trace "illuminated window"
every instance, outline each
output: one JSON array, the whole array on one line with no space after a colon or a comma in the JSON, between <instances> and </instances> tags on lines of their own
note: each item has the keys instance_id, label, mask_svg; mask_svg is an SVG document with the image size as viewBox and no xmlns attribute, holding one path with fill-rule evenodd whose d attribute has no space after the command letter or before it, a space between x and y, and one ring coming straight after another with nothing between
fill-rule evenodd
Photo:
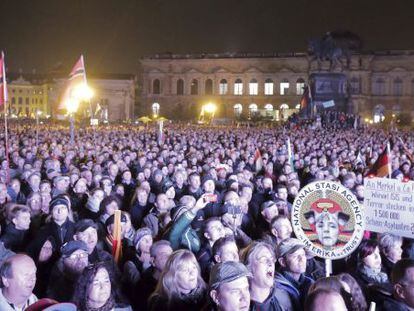
<instances>
[{"instance_id":1,"label":"illuminated window","mask_svg":"<svg viewBox=\"0 0 414 311\"><path fill-rule=\"evenodd\" d=\"M193 79L191 83L191 92L190 90L191 95L198 95L198 81L197 79Z\"/></svg>"},{"instance_id":2,"label":"illuminated window","mask_svg":"<svg viewBox=\"0 0 414 311\"><path fill-rule=\"evenodd\" d=\"M272 80L270 79L266 79L265 83L264 87L265 85L264 91L265 95L273 95L274 93L274 84Z\"/></svg>"},{"instance_id":3,"label":"illuminated window","mask_svg":"<svg viewBox=\"0 0 414 311\"><path fill-rule=\"evenodd\" d=\"M243 84L241 79L237 79L234 84L234 95L242 95L243 93Z\"/></svg>"},{"instance_id":4,"label":"illuminated window","mask_svg":"<svg viewBox=\"0 0 414 311\"><path fill-rule=\"evenodd\" d=\"M159 114L160 107L159 103L153 103L152 108L152 112L154 116L158 116Z\"/></svg>"},{"instance_id":5,"label":"illuminated window","mask_svg":"<svg viewBox=\"0 0 414 311\"><path fill-rule=\"evenodd\" d=\"M258 95L258 84L256 79L252 79L249 84L249 95Z\"/></svg>"},{"instance_id":6,"label":"illuminated window","mask_svg":"<svg viewBox=\"0 0 414 311\"><path fill-rule=\"evenodd\" d=\"M296 94L299 95L303 95L305 86L305 81L301 78L299 78L296 82Z\"/></svg>"},{"instance_id":7,"label":"illuminated window","mask_svg":"<svg viewBox=\"0 0 414 311\"><path fill-rule=\"evenodd\" d=\"M242 112L242 105L239 103L238 103L234 105L234 113L236 117L240 117L240 116Z\"/></svg>"},{"instance_id":8,"label":"illuminated window","mask_svg":"<svg viewBox=\"0 0 414 311\"><path fill-rule=\"evenodd\" d=\"M184 83L183 79L178 79L177 82L177 95L183 95L184 93Z\"/></svg>"},{"instance_id":9,"label":"illuminated window","mask_svg":"<svg viewBox=\"0 0 414 311\"><path fill-rule=\"evenodd\" d=\"M271 116L273 113L273 109L274 109L272 104L269 103L265 105L264 108L266 112L267 117L268 116Z\"/></svg>"},{"instance_id":10,"label":"illuminated window","mask_svg":"<svg viewBox=\"0 0 414 311\"><path fill-rule=\"evenodd\" d=\"M253 103L249 105L249 113L251 117L256 115L258 111L258 108L256 104L254 103Z\"/></svg>"},{"instance_id":11,"label":"illuminated window","mask_svg":"<svg viewBox=\"0 0 414 311\"><path fill-rule=\"evenodd\" d=\"M208 95L212 95L213 93L213 81L211 79L207 79L205 82L205 94Z\"/></svg>"},{"instance_id":12,"label":"illuminated window","mask_svg":"<svg viewBox=\"0 0 414 311\"><path fill-rule=\"evenodd\" d=\"M300 110L300 104L297 104L295 107L296 110Z\"/></svg>"},{"instance_id":13,"label":"illuminated window","mask_svg":"<svg viewBox=\"0 0 414 311\"><path fill-rule=\"evenodd\" d=\"M158 94L156 95L160 94L161 90L161 84L159 79L155 79L153 82L153 94Z\"/></svg>"},{"instance_id":14,"label":"illuminated window","mask_svg":"<svg viewBox=\"0 0 414 311\"><path fill-rule=\"evenodd\" d=\"M280 95L286 95L288 94L289 86L289 82L287 80L283 80L280 84Z\"/></svg>"},{"instance_id":15,"label":"illuminated window","mask_svg":"<svg viewBox=\"0 0 414 311\"><path fill-rule=\"evenodd\" d=\"M280 106L280 110L284 110L289 109L289 106L287 104L283 104Z\"/></svg>"},{"instance_id":16,"label":"illuminated window","mask_svg":"<svg viewBox=\"0 0 414 311\"><path fill-rule=\"evenodd\" d=\"M222 95L226 95L228 91L228 86L227 81L226 79L222 79L221 81L220 79L219 90L219 94Z\"/></svg>"}]
</instances>

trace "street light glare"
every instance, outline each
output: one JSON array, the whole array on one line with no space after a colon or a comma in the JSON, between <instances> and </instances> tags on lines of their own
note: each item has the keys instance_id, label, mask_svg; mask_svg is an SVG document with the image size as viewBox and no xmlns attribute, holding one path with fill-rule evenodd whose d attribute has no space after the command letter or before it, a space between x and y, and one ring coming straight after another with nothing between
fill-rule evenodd
<instances>
[{"instance_id":1,"label":"street light glare","mask_svg":"<svg viewBox=\"0 0 414 311\"><path fill-rule=\"evenodd\" d=\"M73 91L73 97L81 101L85 100L87 101L91 99L94 95L94 93L92 89L85 83L82 83L75 87Z\"/></svg>"},{"instance_id":2,"label":"street light glare","mask_svg":"<svg viewBox=\"0 0 414 311\"><path fill-rule=\"evenodd\" d=\"M212 103L209 103L204 106L204 111L208 113L215 113L216 109L217 109L216 105Z\"/></svg>"},{"instance_id":3,"label":"street light glare","mask_svg":"<svg viewBox=\"0 0 414 311\"><path fill-rule=\"evenodd\" d=\"M71 99L66 102L66 107L67 111L69 114L74 113L78 110L79 104L79 100L75 99Z\"/></svg>"}]
</instances>

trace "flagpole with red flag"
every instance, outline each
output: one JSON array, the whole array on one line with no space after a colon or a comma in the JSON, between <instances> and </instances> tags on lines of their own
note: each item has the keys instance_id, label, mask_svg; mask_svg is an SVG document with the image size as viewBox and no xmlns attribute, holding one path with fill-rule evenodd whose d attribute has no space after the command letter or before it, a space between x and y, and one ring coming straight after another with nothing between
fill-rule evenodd
<instances>
[{"instance_id":1,"label":"flagpole with red flag","mask_svg":"<svg viewBox=\"0 0 414 311\"><path fill-rule=\"evenodd\" d=\"M373 175L377 177L387 177L391 178L391 170L390 151L390 147L388 142L387 144L383 151L378 157L376 161L368 172L367 175Z\"/></svg>"},{"instance_id":2,"label":"flagpole with red flag","mask_svg":"<svg viewBox=\"0 0 414 311\"><path fill-rule=\"evenodd\" d=\"M4 53L2 50L1 54L1 58L0 63L1 63L0 82L2 83L2 87L0 93L0 105L4 105L4 113L5 135L5 153L7 166L6 171L6 182L8 185L10 176L9 171L9 153L8 138L7 105L8 96L7 89L6 73L5 68L5 60Z\"/></svg>"}]
</instances>

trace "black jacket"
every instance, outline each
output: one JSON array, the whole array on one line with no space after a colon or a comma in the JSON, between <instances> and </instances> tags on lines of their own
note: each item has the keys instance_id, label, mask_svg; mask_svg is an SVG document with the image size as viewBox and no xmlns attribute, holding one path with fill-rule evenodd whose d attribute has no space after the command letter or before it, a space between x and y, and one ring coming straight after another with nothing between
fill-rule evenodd
<instances>
[{"instance_id":1,"label":"black jacket","mask_svg":"<svg viewBox=\"0 0 414 311\"><path fill-rule=\"evenodd\" d=\"M75 232L74 227L74 223L67 219L61 226L57 225L54 221L52 221L48 223L42 228L40 233L39 234L48 236L52 236L55 240L57 249L60 250L61 246L65 243L69 241L73 240L73 236Z\"/></svg>"},{"instance_id":2,"label":"black jacket","mask_svg":"<svg viewBox=\"0 0 414 311\"><path fill-rule=\"evenodd\" d=\"M17 253L23 251L26 247L27 246L28 230L18 230L13 223L10 223L6 226L4 234L1 236L0 241L2 241L3 242L5 247Z\"/></svg>"}]
</instances>

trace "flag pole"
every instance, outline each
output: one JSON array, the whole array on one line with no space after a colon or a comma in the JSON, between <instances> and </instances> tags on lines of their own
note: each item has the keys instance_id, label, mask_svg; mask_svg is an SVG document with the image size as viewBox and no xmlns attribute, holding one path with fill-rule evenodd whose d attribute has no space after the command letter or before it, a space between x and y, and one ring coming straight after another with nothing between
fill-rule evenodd
<instances>
[{"instance_id":1,"label":"flag pole","mask_svg":"<svg viewBox=\"0 0 414 311\"><path fill-rule=\"evenodd\" d=\"M387 150L388 164L387 163L388 167L388 169L389 175L388 173L388 178L391 178L391 173L392 175L391 168L391 157L390 148L390 144L391 143L387 142L387 147L386 145Z\"/></svg>"},{"instance_id":2,"label":"flag pole","mask_svg":"<svg viewBox=\"0 0 414 311\"><path fill-rule=\"evenodd\" d=\"M9 161L9 156L8 135L8 131L7 104L7 99L8 101L7 91L5 65L5 59L3 50L1 54L2 58L2 69L1 67L3 78L3 88L4 110L4 114L5 134L5 153L7 166L6 169L6 184L10 183L9 182L10 176L9 166L10 168Z\"/></svg>"},{"instance_id":3,"label":"flag pole","mask_svg":"<svg viewBox=\"0 0 414 311\"><path fill-rule=\"evenodd\" d=\"M95 135L94 128L92 125L92 117L93 119L92 110L91 100L89 97L88 102L89 102L90 116L90 126L92 126L94 135ZM88 83L87 85L86 68L86 66L85 68L83 53L81 56L82 63L84 70L84 82L87 87Z\"/></svg>"}]
</instances>

